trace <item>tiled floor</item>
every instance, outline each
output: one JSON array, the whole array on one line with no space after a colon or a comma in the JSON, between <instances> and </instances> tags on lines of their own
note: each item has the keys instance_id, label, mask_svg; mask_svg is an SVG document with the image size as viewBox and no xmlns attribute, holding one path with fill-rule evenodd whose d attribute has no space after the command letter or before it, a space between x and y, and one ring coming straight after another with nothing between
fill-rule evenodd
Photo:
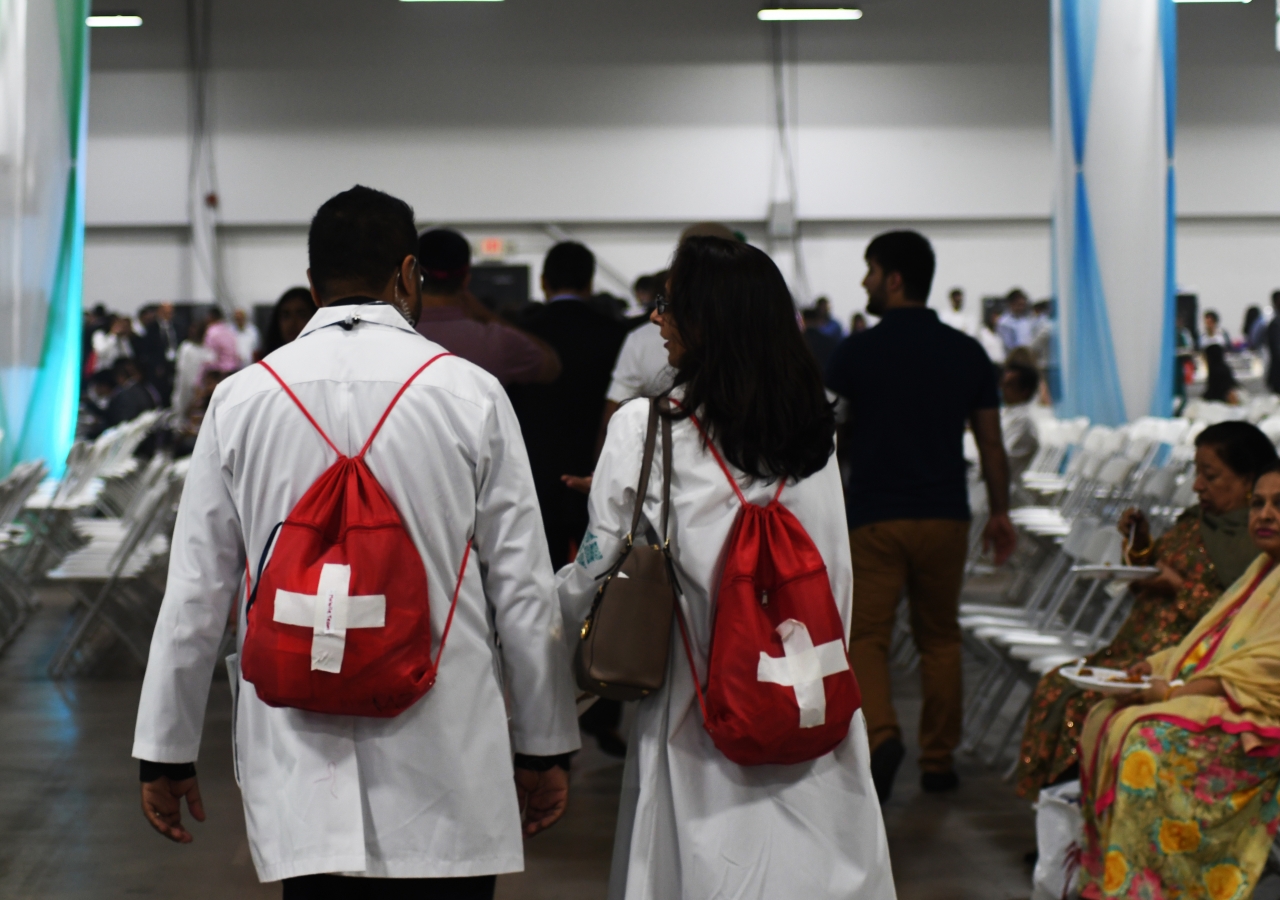
<instances>
[{"instance_id":1,"label":"tiled floor","mask_svg":"<svg viewBox=\"0 0 1280 900\"><path fill-rule=\"evenodd\" d=\"M68 615L64 599L47 593L45 607L0 659L0 898L54 900L142 897L197 899L279 897L278 885L259 886L249 859L239 799L230 769L230 700L225 680L214 683L200 763L201 784L210 820L194 827L195 844L172 846L152 832L139 813L136 764L128 757L140 680L126 665L115 677L54 684L43 674L47 659ZM942 797L921 794L910 752L885 813L899 894L903 900L1022 900L1030 895L1029 872L1021 857L1034 846L1033 814L996 775L975 764L962 764L960 792ZM528 843L526 873L499 879L500 900L596 900L604 898L622 765L589 746L576 763L570 811L558 826ZM914 723L919 712L914 677L903 676L897 686L903 723Z\"/></svg>"}]
</instances>

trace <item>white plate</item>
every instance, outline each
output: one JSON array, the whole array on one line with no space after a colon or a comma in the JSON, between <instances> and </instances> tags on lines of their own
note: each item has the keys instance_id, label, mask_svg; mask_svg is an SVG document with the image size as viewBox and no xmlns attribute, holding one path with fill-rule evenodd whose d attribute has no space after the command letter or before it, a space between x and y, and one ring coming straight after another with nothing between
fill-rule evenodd
<instances>
[{"instance_id":1,"label":"white plate","mask_svg":"<svg viewBox=\"0 0 1280 900\"><path fill-rule=\"evenodd\" d=\"M1148 685L1148 678L1144 677L1141 683L1129 683L1111 680L1115 678L1125 678L1126 671L1096 666L1086 666L1078 664L1062 667L1059 671L1062 676L1079 687L1109 695L1125 694L1145 689ZM1091 674L1086 676L1079 673L1082 668L1089 670Z\"/></svg>"},{"instance_id":2,"label":"white plate","mask_svg":"<svg viewBox=\"0 0 1280 900\"><path fill-rule=\"evenodd\" d=\"M1130 581L1143 580L1159 575L1161 570L1157 567L1149 566L1129 566L1105 564L1096 565L1079 565L1072 568L1073 573L1086 577L1104 580Z\"/></svg>"}]
</instances>

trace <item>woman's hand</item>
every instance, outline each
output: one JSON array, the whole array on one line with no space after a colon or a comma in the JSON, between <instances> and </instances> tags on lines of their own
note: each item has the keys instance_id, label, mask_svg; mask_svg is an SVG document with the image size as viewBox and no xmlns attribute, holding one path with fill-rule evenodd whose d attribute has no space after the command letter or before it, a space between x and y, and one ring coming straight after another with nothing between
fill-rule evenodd
<instances>
[{"instance_id":1,"label":"woman's hand","mask_svg":"<svg viewBox=\"0 0 1280 900\"><path fill-rule=\"evenodd\" d=\"M1144 690L1131 693L1120 698L1119 705L1149 705L1164 702L1171 698L1173 691L1167 680L1154 678Z\"/></svg>"},{"instance_id":2,"label":"woman's hand","mask_svg":"<svg viewBox=\"0 0 1280 900\"><path fill-rule=\"evenodd\" d=\"M593 474L583 477L567 475L562 475L561 480L564 485L572 490L586 495L590 494L591 487L593 480Z\"/></svg>"},{"instance_id":3,"label":"woman's hand","mask_svg":"<svg viewBox=\"0 0 1280 900\"><path fill-rule=\"evenodd\" d=\"M1136 591L1149 592L1171 596L1176 594L1184 587L1184 580L1183 575L1164 562L1157 562L1156 566L1160 569L1160 574L1148 579L1133 582L1130 587Z\"/></svg>"},{"instance_id":4,"label":"woman's hand","mask_svg":"<svg viewBox=\"0 0 1280 900\"><path fill-rule=\"evenodd\" d=\"M1127 669L1127 674L1131 677L1146 677L1152 675L1153 668L1150 662L1146 660L1142 660Z\"/></svg>"},{"instance_id":5,"label":"woman's hand","mask_svg":"<svg viewBox=\"0 0 1280 900\"><path fill-rule=\"evenodd\" d=\"M1151 539L1149 522L1142 511L1136 508L1130 508L1123 513L1119 520L1117 528L1127 541L1133 536L1129 548L1129 553L1143 553L1151 546Z\"/></svg>"}]
</instances>

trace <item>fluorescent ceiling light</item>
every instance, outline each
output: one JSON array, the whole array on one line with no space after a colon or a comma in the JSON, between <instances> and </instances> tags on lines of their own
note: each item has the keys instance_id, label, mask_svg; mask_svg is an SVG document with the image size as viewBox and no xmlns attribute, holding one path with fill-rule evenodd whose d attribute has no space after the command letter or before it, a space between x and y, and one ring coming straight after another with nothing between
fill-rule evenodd
<instances>
[{"instance_id":1,"label":"fluorescent ceiling light","mask_svg":"<svg viewBox=\"0 0 1280 900\"><path fill-rule=\"evenodd\" d=\"M763 21L851 21L861 19L863 14L861 9L841 8L819 8L797 9L776 8L772 9L761 9L758 13L758 20Z\"/></svg>"},{"instance_id":2,"label":"fluorescent ceiling light","mask_svg":"<svg viewBox=\"0 0 1280 900\"><path fill-rule=\"evenodd\" d=\"M1174 0L1175 3L1248 3L1252 0Z\"/></svg>"},{"instance_id":3,"label":"fluorescent ceiling light","mask_svg":"<svg viewBox=\"0 0 1280 900\"><path fill-rule=\"evenodd\" d=\"M127 14L108 14L104 15L91 15L87 17L86 22L89 27L99 28L106 27L140 27L143 23L142 17L138 15Z\"/></svg>"}]
</instances>

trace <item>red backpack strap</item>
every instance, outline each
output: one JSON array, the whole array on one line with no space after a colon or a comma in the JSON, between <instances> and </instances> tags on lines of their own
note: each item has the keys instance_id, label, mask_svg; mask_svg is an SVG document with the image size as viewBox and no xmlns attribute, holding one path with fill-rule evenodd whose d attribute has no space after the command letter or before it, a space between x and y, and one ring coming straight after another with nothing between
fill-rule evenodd
<instances>
[{"instance_id":1,"label":"red backpack strap","mask_svg":"<svg viewBox=\"0 0 1280 900\"><path fill-rule=\"evenodd\" d=\"M706 704L695 662L692 654L683 614L677 601L675 605L676 616L691 674L697 699L702 712L704 724L707 720L707 711Z\"/></svg>"},{"instance_id":2,"label":"red backpack strap","mask_svg":"<svg viewBox=\"0 0 1280 900\"><path fill-rule=\"evenodd\" d=\"M306 418L330 447L341 457L345 456L323 430L291 389L272 367L263 360L257 363L271 374L298 407Z\"/></svg>"},{"instance_id":3,"label":"red backpack strap","mask_svg":"<svg viewBox=\"0 0 1280 900\"><path fill-rule=\"evenodd\" d=\"M745 506L748 502L742 492L736 480L714 443L710 440L698 419L693 413L688 413L688 416L700 433L705 443L729 481L741 503ZM773 499L776 503L786 485L786 477L780 479L779 486ZM680 407L679 401L672 399L671 402Z\"/></svg>"},{"instance_id":4,"label":"red backpack strap","mask_svg":"<svg viewBox=\"0 0 1280 900\"><path fill-rule=\"evenodd\" d=\"M359 459L364 457L391 412L401 397L419 375L440 358L455 355L446 351L431 358L414 372L400 388L385 411L362 448L355 458Z\"/></svg>"},{"instance_id":5,"label":"red backpack strap","mask_svg":"<svg viewBox=\"0 0 1280 900\"><path fill-rule=\"evenodd\" d=\"M741 503L745 506L748 502L739 487L736 480L716 447L697 418L692 412L688 412L688 417L698 430L708 448L724 473ZM671 402L683 409L679 401L672 399Z\"/></svg>"},{"instance_id":6,"label":"red backpack strap","mask_svg":"<svg viewBox=\"0 0 1280 900\"><path fill-rule=\"evenodd\" d=\"M438 671L440 661L451 627L472 548L472 542L469 540L465 549L450 609L442 635L436 658L432 665L433 674Z\"/></svg>"}]
</instances>

